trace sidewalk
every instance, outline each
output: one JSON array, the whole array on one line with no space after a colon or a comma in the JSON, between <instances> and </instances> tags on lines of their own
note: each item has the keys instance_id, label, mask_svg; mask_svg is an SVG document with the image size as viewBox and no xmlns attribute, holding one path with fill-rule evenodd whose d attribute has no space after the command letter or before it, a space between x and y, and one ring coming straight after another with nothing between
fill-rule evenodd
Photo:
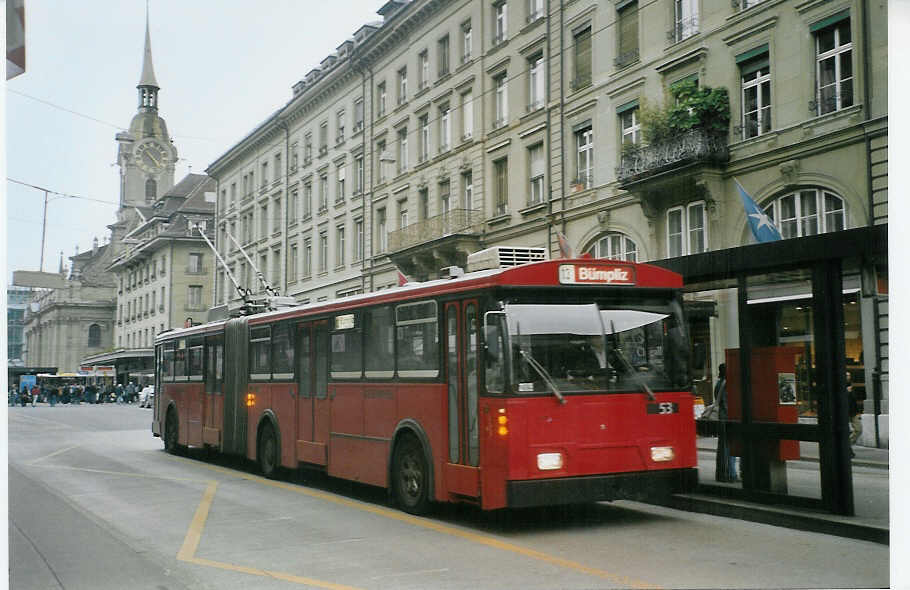
<instances>
[{"instance_id":1,"label":"sidewalk","mask_svg":"<svg viewBox=\"0 0 910 590\"><path fill-rule=\"evenodd\" d=\"M829 534L887 544L889 540L889 450L854 445L853 471L854 516L842 516L807 508L785 505L771 505L724 496L714 491L706 491L675 495L670 503L674 508ZM818 443L800 442L800 460L787 462L788 484L791 495L812 498L821 498ZM712 437L697 437L699 463L699 480L706 484L741 489L741 484L717 484L714 480L714 467L717 439Z\"/></svg>"}]
</instances>

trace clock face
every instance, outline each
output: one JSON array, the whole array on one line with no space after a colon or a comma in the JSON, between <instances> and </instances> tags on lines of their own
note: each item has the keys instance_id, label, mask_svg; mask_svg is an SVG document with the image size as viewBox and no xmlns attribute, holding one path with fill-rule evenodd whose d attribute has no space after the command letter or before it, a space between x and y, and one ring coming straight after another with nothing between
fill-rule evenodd
<instances>
[{"instance_id":1,"label":"clock face","mask_svg":"<svg viewBox=\"0 0 910 590\"><path fill-rule=\"evenodd\" d=\"M140 144L136 149L135 154L137 165L143 170L147 172L156 172L162 170L166 165L168 161L169 152L164 146L154 141Z\"/></svg>"}]
</instances>

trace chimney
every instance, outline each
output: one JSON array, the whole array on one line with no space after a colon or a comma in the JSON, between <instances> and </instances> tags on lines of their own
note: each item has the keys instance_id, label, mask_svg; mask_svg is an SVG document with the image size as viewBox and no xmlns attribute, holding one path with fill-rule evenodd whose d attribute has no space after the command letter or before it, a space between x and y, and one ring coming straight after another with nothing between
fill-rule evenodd
<instances>
[{"instance_id":1,"label":"chimney","mask_svg":"<svg viewBox=\"0 0 910 590\"><path fill-rule=\"evenodd\" d=\"M97 237L94 237L93 242L92 253L93 257L97 255L99 245Z\"/></svg>"}]
</instances>

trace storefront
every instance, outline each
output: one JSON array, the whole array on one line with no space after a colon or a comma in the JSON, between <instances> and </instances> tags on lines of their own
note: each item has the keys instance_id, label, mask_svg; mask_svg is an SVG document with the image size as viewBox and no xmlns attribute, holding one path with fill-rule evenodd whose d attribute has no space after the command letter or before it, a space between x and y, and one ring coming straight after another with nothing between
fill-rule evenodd
<instances>
[{"instance_id":1,"label":"storefront","mask_svg":"<svg viewBox=\"0 0 910 590\"><path fill-rule=\"evenodd\" d=\"M701 491L762 502L812 507L844 515L854 514L850 434L851 394L862 411L863 437L855 443L887 447L887 332L887 316L881 312L887 296L887 226L874 226L730 249L657 262L683 274L691 329L696 393L712 404L720 364L726 365L726 417L698 420L700 448L735 457L729 473L719 467L731 465L723 459L699 470Z\"/></svg>"}]
</instances>

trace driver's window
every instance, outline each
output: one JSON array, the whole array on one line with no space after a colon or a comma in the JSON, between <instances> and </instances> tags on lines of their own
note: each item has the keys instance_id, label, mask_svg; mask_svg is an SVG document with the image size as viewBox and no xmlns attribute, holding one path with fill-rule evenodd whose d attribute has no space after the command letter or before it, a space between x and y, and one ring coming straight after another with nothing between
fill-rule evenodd
<instances>
[{"instance_id":1,"label":"driver's window","mask_svg":"<svg viewBox=\"0 0 910 590\"><path fill-rule=\"evenodd\" d=\"M485 316L484 328L485 350L484 360L485 370L485 384L487 392L496 393L503 393L505 385L505 353L506 349L504 341L504 314L500 312L488 312Z\"/></svg>"}]
</instances>

